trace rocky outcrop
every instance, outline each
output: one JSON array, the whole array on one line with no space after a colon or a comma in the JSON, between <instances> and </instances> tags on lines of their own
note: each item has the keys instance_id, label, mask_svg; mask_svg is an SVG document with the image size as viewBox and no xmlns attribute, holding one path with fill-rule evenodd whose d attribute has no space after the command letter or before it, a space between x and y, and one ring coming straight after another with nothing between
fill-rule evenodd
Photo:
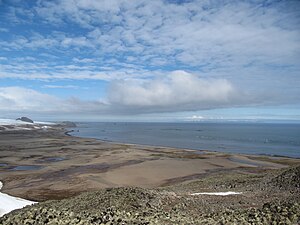
<instances>
[{"instance_id":1,"label":"rocky outcrop","mask_svg":"<svg viewBox=\"0 0 300 225\"><path fill-rule=\"evenodd\" d=\"M299 181L299 172L300 166L288 169L284 169L280 171L269 171L263 175L239 174L217 175L201 179L192 183L181 184L166 188L151 189L131 187L109 188L96 191L83 193L77 196L67 199L43 202L18 210L12 212L0 218L0 224L6 225L23 224L104 224L117 225L136 224L147 225L162 224L166 225L181 224L275 224L299 224L300 220L300 197L299 192L295 191L298 187ZM199 189L205 187L214 188L210 184L215 185L222 184L222 190L229 184L242 190L245 195L225 196L191 196L191 190L195 188ZM264 190L260 189L263 184ZM275 188L280 186L285 188Z\"/></svg>"},{"instance_id":2,"label":"rocky outcrop","mask_svg":"<svg viewBox=\"0 0 300 225\"><path fill-rule=\"evenodd\" d=\"M298 190L300 193L300 166L292 168L291 168L282 173L271 180L270 184L278 187L281 189L288 190Z\"/></svg>"},{"instance_id":3,"label":"rocky outcrop","mask_svg":"<svg viewBox=\"0 0 300 225\"><path fill-rule=\"evenodd\" d=\"M30 123L34 123L35 122L27 117L19 117L21 118L17 118L16 120L20 120L21 121Z\"/></svg>"},{"instance_id":4,"label":"rocky outcrop","mask_svg":"<svg viewBox=\"0 0 300 225\"><path fill-rule=\"evenodd\" d=\"M0 218L0 224L6 225L21 224L112 224L116 225L135 224L148 225L155 224L164 224L168 225L175 224L298 224L300 216L300 205L296 202L288 202L284 203L276 202L270 202L266 203L260 208L236 209L225 209L221 211L206 213L199 209L196 214L192 209L200 204L193 204L191 209L191 201L193 202L195 198L178 197L175 193L156 189L128 188L110 188L108 189L85 193L73 198L57 201L49 201L41 203L15 211Z\"/></svg>"}]
</instances>

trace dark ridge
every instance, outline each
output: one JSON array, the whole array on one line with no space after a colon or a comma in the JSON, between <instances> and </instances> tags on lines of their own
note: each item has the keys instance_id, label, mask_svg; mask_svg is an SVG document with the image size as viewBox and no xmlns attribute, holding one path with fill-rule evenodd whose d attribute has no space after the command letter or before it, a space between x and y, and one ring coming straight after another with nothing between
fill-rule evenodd
<instances>
[{"instance_id":1,"label":"dark ridge","mask_svg":"<svg viewBox=\"0 0 300 225\"><path fill-rule=\"evenodd\" d=\"M17 118L16 120L20 120L21 121L30 123L34 123L34 121L27 117L19 117L21 118Z\"/></svg>"}]
</instances>

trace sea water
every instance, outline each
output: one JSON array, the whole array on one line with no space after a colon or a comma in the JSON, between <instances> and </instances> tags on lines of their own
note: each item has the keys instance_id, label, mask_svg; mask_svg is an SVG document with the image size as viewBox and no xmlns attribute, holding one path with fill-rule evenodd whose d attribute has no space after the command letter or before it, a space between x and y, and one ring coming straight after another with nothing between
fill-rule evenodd
<instances>
[{"instance_id":1,"label":"sea water","mask_svg":"<svg viewBox=\"0 0 300 225\"><path fill-rule=\"evenodd\" d=\"M112 122L86 122L82 123L78 123L78 132L74 132L73 135L83 137L89 137L107 141L127 143L147 145L171 147L200 150L207 150L234 153L257 154L267 155L284 156L300 158L300 124L282 124L260 123L192 123L132 123L120 122L116 123Z\"/></svg>"}]
</instances>

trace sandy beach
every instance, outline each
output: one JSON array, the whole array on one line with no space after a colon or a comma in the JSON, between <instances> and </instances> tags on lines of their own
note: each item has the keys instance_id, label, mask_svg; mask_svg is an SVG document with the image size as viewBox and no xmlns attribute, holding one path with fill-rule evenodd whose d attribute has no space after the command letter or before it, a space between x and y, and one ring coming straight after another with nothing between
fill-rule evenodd
<instances>
[{"instance_id":1,"label":"sandy beach","mask_svg":"<svg viewBox=\"0 0 300 225\"><path fill-rule=\"evenodd\" d=\"M279 157L266 157L250 155L225 154L220 152L198 151L160 147L154 147L126 144L109 143L93 139L73 137L65 134L63 127L45 130L31 130L3 131L0 135L0 180L4 183L3 192L20 197L35 201L42 201L52 199L60 199L72 196L82 192L96 190L103 188L130 186L149 188L171 185L198 179L210 174L225 173L258 173L265 170L285 168L291 165L299 163L300 159L295 159Z\"/></svg>"}]
</instances>

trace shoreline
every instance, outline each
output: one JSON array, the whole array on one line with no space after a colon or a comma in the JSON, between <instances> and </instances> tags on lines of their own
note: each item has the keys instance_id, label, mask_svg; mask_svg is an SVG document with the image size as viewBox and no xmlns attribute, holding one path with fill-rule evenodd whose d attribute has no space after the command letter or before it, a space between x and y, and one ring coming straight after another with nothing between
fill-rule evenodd
<instances>
[{"instance_id":1,"label":"shoreline","mask_svg":"<svg viewBox=\"0 0 300 225\"><path fill-rule=\"evenodd\" d=\"M257 154L245 153L227 152L216 150L202 149L188 148L184 148L168 146L160 145L142 144L136 143L122 142L105 139L103 139L92 137L85 137L73 135L71 134L76 132L78 131L72 130L70 131L64 132L65 135L78 138L89 139L93 139L97 141L107 143L120 145L137 146L144 147L142 146L156 148L175 149L181 150L194 152L196 154L200 154L203 152L207 152L227 154L236 155L243 155L251 157L251 156L256 157L271 157L278 158L295 159L299 159L300 161L300 157L295 157L277 154L264 154L266 153Z\"/></svg>"},{"instance_id":2,"label":"shoreline","mask_svg":"<svg viewBox=\"0 0 300 225\"><path fill-rule=\"evenodd\" d=\"M104 141L93 138L87 138L70 135L68 130L60 127L47 130L34 130L1 132L0 139L0 180L5 181L4 191L9 194L31 200L40 201L63 198L87 191L111 187L130 186L154 188L192 181L211 174L218 174L220 170L229 173L260 173L260 171L284 168L300 163L299 159L294 158L241 154L236 154L205 150L199 150L119 143Z\"/></svg>"},{"instance_id":3,"label":"shoreline","mask_svg":"<svg viewBox=\"0 0 300 225\"><path fill-rule=\"evenodd\" d=\"M207 154L216 154L225 155L246 157L251 159L251 158L255 160L259 158L261 159L264 158L265 160L274 158L274 163L278 160L290 160L288 159L295 160L299 160L299 164L300 162L300 157L293 157L281 155L257 154L244 153L240 153L224 152L216 150L203 150L187 148L179 148L168 146L153 145L143 144L134 143L120 142L111 140L107 140L91 137L83 137L72 135L72 133L76 131L72 130L64 133L66 135L72 137L86 139L92 139L99 142L118 145L123 145L130 146L138 148L153 148L169 150L171 149L179 151L183 151L187 153L191 153L196 155ZM241 160L240 163L248 165L249 163L245 162L241 162L244 160ZM230 159L230 160L234 161L235 160Z\"/></svg>"},{"instance_id":4,"label":"shoreline","mask_svg":"<svg viewBox=\"0 0 300 225\"><path fill-rule=\"evenodd\" d=\"M263 126L247 127L239 126L233 129L232 134L227 126L218 125L201 127L201 125L186 127L173 123L165 128L161 125L157 126L146 125L141 127L140 125L120 125L111 127L107 122L100 125L96 123L86 124L82 123L70 134L79 137L95 138L102 141L107 141L113 143L145 145L156 147L169 147L185 149L190 149L199 151L203 150L212 151L225 152L233 154L242 154L261 155L285 157L296 158L300 159L298 138L297 131L300 127L293 131L290 127L284 128L276 126L274 131L269 131ZM258 129L258 133L253 133L253 129ZM126 132L129 132L127 136Z\"/></svg>"}]
</instances>

